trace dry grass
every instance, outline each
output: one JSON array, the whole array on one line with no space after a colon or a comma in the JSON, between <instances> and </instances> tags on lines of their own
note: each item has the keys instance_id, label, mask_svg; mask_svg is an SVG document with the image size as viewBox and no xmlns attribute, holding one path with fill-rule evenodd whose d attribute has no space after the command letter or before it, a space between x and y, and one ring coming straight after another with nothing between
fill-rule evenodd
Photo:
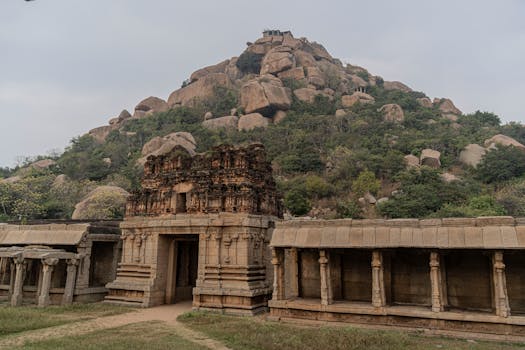
<instances>
[{"instance_id":1,"label":"dry grass","mask_svg":"<svg viewBox=\"0 0 525 350\"><path fill-rule=\"evenodd\" d=\"M385 331L367 330L348 327L325 326L319 327L303 327L275 322L263 321L258 319L243 317L233 317L214 314L192 312L181 316L178 320L190 327L222 342L233 349L251 350L282 349L292 350L325 349L336 350L340 349L351 350L416 350L439 349L498 350L525 349L525 345L460 340L434 337L426 337L395 331Z\"/></svg>"},{"instance_id":2,"label":"dry grass","mask_svg":"<svg viewBox=\"0 0 525 350\"><path fill-rule=\"evenodd\" d=\"M0 305L0 337L25 331L38 329L61 325L67 323L91 319L102 316L109 316L131 311L133 309L99 303L92 304L75 304L67 306L52 306L44 308L38 308L34 306L11 307L4 305Z\"/></svg>"},{"instance_id":3,"label":"dry grass","mask_svg":"<svg viewBox=\"0 0 525 350\"><path fill-rule=\"evenodd\" d=\"M14 349L45 350L71 349L116 350L132 350L136 349L145 350L162 350L166 349L189 350L205 350L206 348L190 342L174 334L173 328L161 322L142 322L105 330L82 335L65 337L33 342L28 342L22 346L13 348Z\"/></svg>"}]
</instances>

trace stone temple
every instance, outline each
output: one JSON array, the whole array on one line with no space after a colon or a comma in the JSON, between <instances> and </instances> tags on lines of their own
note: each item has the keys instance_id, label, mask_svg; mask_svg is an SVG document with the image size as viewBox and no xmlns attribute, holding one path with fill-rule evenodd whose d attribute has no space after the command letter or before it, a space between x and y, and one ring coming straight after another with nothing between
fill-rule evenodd
<instances>
[{"instance_id":1,"label":"stone temple","mask_svg":"<svg viewBox=\"0 0 525 350\"><path fill-rule=\"evenodd\" d=\"M32 301L42 305L99 300L105 295L105 302L144 307L192 300L194 309L250 315L268 311L273 319L298 319L347 322L445 331L460 331L525 337L525 219L508 217L374 220L282 220L282 204L264 148L260 143L242 147L223 145L204 153L192 155L179 145L165 155L149 156L145 164L142 188L128 199L125 219L120 224L120 231L89 224L80 225L0 226L0 297L8 297L12 305Z\"/></svg>"},{"instance_id":2,"label":"stone temple","mask_svg":"<svg viewBox=\"0 0 525 350\"><path fill-rule=\"evenodd\" d=\"M183 147L177 147L171 152L165 155L149 157L145 165L141 191L136 193L129 199L126 210L126 218L121 225L123 244L122 260L118 267L116 280L107 285L110 291L105 301L145 307L191 299L195 309L214 309L249 314L265 311L272 291L271 256L269 245L273 225L282 215L282 206L263 145L254 144L247 147L219 146L207 153L191 156Z\"/></svg>"},{"instance_id":3,"label":"stone temple","mask_svg":"<svg viewBox=\"0 0 525 350\"><path fill-rule=\"evenodd\" d=\"M241 314L253 314L269 310L272 319L288 318L402 326L416 328L462 331L525 336L525 219L505 217L461 218L420 220L410 219L386 220L298 220L282 221L281 201L262 145L254 144L246 147L220 146L207 153L192 156L181 147L164 156L149 156L141 189L128 200L126 219L121 223L123 250L115 281L108 284L107 302L147 307L190 299L194 308Z\"/></svg>"}]
</instances>

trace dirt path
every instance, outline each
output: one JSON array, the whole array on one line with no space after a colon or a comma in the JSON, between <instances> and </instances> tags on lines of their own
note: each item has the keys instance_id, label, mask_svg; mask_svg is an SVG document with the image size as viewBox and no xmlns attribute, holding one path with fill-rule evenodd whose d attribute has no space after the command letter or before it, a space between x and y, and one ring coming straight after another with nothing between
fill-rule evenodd
<instances>
[{"instance_id":1,"label":"dirt path","mask_svg":"<svg viewBox=\"0 0 525 350\"><path fill-rule=\"evenodd\" d=\"M177 321L176 318L183 313L191 311L191 302L184 302L171 305L166 305L134 311L127 313L113 316L101 317L86 321L71 323L59 326L24 332L8 337L0 341L0 349L8 349L14 346L20 346L29 341L36 341L67 336L77 335L81 335L105 329L118 327L140 322L153 321L163 321L172 326L175 333L185 339L213 350L231 350L220 342L210 338L199 332L193 331Z\"/></svg>"}]
</instances>

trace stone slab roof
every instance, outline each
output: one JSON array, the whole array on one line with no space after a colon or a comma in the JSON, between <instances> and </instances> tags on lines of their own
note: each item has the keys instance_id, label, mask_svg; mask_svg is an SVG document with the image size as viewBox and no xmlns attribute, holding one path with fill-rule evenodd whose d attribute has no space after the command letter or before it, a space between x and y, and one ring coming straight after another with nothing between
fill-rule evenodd
<instances>
[{"instance_id":1,"label":"stone slab roof","mask_svg":"<svg viewBox=\"0 0 525 350\"><path fill-rule=\"evenodd\" d=\"M525 218L499 217L481 217L479 218L460 218L420 220L416 219L372 220L296 220L277 223L270 243L272 247L325 248L427 248L452 249L525 249Z\"/></svg>"},{"instance_id":2,"label":"stone slab roof","mask_svg":"<svg viewBox=\"0 0 525 350\"><path fill-rule=\"evenodd\" d=\"M31 245L77 245L88 233L89 224L49 224L47 225L0 225L0 246Z\"/></svg>"}]
</instances>

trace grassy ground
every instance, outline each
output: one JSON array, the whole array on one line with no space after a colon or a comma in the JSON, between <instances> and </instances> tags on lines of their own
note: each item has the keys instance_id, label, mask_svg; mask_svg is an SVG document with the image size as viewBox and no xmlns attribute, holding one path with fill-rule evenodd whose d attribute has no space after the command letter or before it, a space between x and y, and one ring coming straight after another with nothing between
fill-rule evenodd
<instances>
[{"instance_id":1,"label":"grassy ground","mask_svg":"<svg viewBox=\"0 0 525 350\"><path fill-rule=\"evenodd\" d=\"M339 349L358 350L425 350L430 349L507 350L525 349L525 344L508 344L448 339L446 338L426 337L394 331L379 331L358 329L349 327L326 326L322 327L301 327L293 325L275 322L269 322L254 318L233 317L202 313L189 313L179 317L179 321L190 327L222 342L233 349L245 350L288 349L286 350L328 349L335 350Z\"/></svg>"},{"instance_id":2,"label":"grassy ground","mask_svg":"<svg viewBox=\"0 0 525 350\"><path fill-rule=\"evenodd\" d=\"M29 342L20 347L13 348L13 349L40 350L56 350L60 349L127 350L141 349L142 350L162 350L166 349L189 350L201 350L208 349L188 341L174 334L173 329L169 326L161 322L145 322L143 323L137 323L121 327L108 329L84 335L66 337L35 342Z\"/></svg>"},{"instance_id":3,"label":"grassy ground","mask_svg":"<svg viewBox=\"0 0 525 350\"><path fill-rule=\"evenodd\" d=\"M0 338L10 334L60 325L71 322L91 319L97 317L115 315L133 310L128 308L98 303L94 304L75 304L68 306L52 306L44 308L38 308L34 306L12 307L4 305L0 305Z\"/></svg>"}]
</instances>

